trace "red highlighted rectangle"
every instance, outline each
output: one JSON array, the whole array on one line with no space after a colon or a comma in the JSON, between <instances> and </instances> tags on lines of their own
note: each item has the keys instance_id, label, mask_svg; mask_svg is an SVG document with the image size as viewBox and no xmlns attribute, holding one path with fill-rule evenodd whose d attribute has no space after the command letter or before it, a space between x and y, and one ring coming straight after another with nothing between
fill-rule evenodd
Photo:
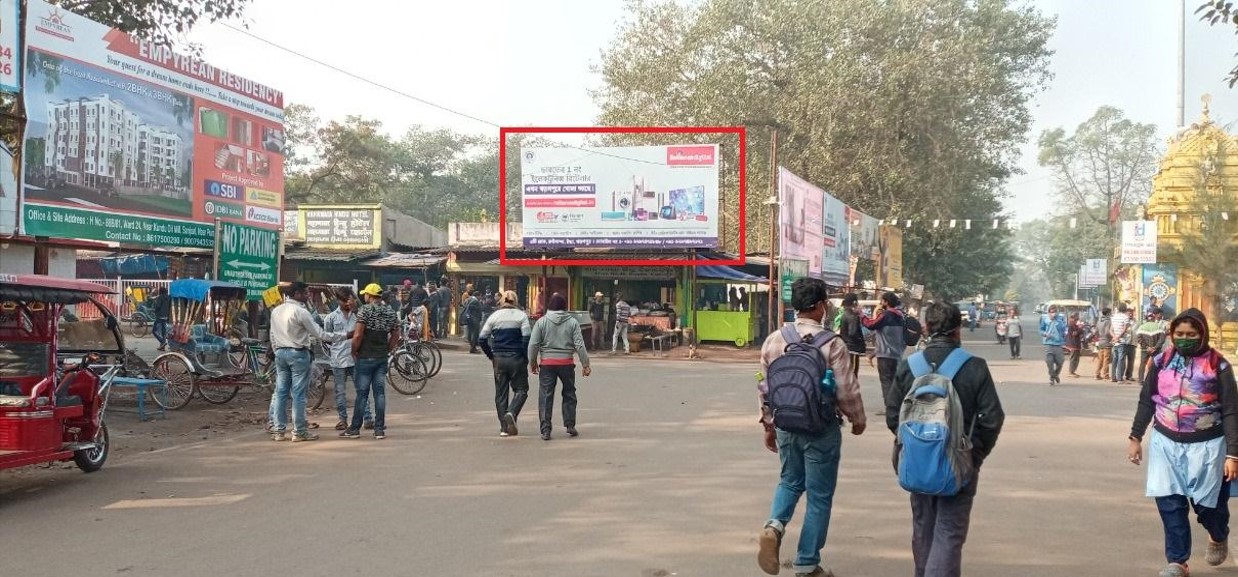
<instances>
[{"instance_id":1,"label":"red highlighted rectangle","mask_svg":"<svg viewBox=\"0 0 1238 577\"><path fill-rule=\"evenodd\" d=\"M526 198L524 201L524 206L530 208L555 208L564 207L568 208L581 207L585 207L592 208L596 206L596 198Z\"/></svg>"},{"instance_id":2,"label":"red highlighted rectangle","mask_svg":"<svg viewBox=\"0 0 1238 577\"><path fill-rule=\"evenodd\" d=\"M746 128L742 126L721 127L501 127L499 138L499 190L500 250L501 265L522 266L657 266L744 265L746 260ZM698 260L690 259L668 260L634 259L520 259L507 257L507 199L506 182L507 134L534 134L543 133L576 134L602 133L655 134L735 134L738 139L738 205L739 235L738 258L727 260ZM708 166L718 162L712 146L677 146L668 148L667 165ZM587 205L555 204L533 204L545 202L554 203L577 200L565 198L524 198L524 206L536 208L582 207Z\"/></svg>"}]
</instances>

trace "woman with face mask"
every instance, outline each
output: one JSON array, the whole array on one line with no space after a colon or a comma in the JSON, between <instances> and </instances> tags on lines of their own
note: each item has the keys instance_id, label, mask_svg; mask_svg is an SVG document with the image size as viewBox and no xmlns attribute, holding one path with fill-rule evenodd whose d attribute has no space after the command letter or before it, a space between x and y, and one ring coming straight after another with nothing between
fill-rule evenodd
<instances>
[{"instance_id":1,"label":"woman with face mask","mask_svg":"<svg viewBox=\"0 0 1238 577\"><path fill-rule=\"evenodd\" d=\"M1146 495L1155 499L1164 527L1167 565L1160 573L1161 577L1185 577L1189 575L1188 561L1191 553L1191 528L1188 513L1193 508L1200 523L1208 532L1207 564L1217 567L1228 558L1229 482L1238 477L1238 394L1232 367L1220 353L1210 347L1207 320L1198 309L1190 309L1175 318L1169 328L1170 344L1152 359L1151 371L1145 377L1129 441L1128 458L1132 464L1140 465L1144 456L1141 442L1149 424L1153 425L1147 453L1148 469Z\"/></svg>"}]
</instances>

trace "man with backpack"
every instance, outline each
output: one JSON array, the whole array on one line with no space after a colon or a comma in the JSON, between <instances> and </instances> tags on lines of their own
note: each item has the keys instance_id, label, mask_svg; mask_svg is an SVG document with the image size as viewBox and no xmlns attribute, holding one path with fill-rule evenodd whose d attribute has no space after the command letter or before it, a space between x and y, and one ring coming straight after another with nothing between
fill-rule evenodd
<instances>
[{"instance_id":1,"label":"man with backpack","mask_svg":"<svg viewBox=\"0 0 1238 577\"><path fill-rule=\"evenodd\" d=\"M807 507L793 566L798 577L823 577L831 573L819 566L831 515L841 449L840 414L850 421L852 435L862 434L867 424L858 382L850 370L848 346L822 325L824 319L833 318L826 285L821 279L801 278L792 283L791 303L798 313L796 322L767 337L762 348L761 372L758 378L760 421L764 428L766 448L779 455L781 464L780 483L776 486L770 514L759 539L758 566L771 576L780 572L780 542L801 495L807 491Z\"/></svg>"},{"instance_id":2,"label":"man with backpack","mask_svg":"<svg viewBox=\"0 0 1238 577\"><path fill-rule=\"evenodd\" d=\"M895 293L887 291L881 296L881 309L875 317L862 319L863 327L875 332L875 353L879 378L883 397L888 394L892 385L897 367L906 349L906 326L903 312L899 310L900 300Z\"/></svg>"},{"instance_id":3,"label":"man with backpack","mask_svg":"<svg viewBox=\"0 0 1238 577\"><path fill-rule=\"evenodd\" d=\"M961 348L962 314L954 304L932 302L924 310L924 323L930 339L924 350L899 363L894 385L885 398L886 424L895 435L895 466L901 486L910 492L913 527L912 550L916 577L958 577L961 572L962 547L966 539L981 465L995 445L1004 421L1004 413L985 359L973 357Z\"/></svg>"}]
</instances>

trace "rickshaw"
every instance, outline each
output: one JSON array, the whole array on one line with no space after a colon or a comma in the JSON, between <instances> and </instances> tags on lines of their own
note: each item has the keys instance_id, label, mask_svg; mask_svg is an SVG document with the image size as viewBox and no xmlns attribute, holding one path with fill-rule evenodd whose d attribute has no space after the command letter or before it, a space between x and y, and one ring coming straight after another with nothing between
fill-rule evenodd
<instances>
[{"instance_id":1,"label":"rickshaw","mask_svg":"<svg viewBox=\"0 0 1238 577\"><path fill-rule=\"evenodd\" d=\"M85 473L101 469L109 453L109 434L104 419L113 380L122 369L125 348L117 319L93 295L114 293L109 287L89 282L36 275L0 275L0 469L71 460ZM80 305L97 307L101 319L75 320L69 309ZM109 357L113 364L104 364Z\"/></svg>"}]
</instances>

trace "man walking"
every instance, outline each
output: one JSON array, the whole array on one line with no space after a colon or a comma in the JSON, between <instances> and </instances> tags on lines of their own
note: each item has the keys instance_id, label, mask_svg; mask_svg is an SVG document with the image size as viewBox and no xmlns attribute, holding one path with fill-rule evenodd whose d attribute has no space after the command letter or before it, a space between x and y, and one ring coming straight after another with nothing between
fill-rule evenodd
<instances>
[{"instance_id":1,"label":"man walking","mask_svg":"<svg viewBox=\"0 0 1238 577\"><path fill-rule=\"evenodd\" d=\"M604 294L601 292L596 292L589 308L591 323L591 338L594 351L601 350L604 342L605 324L605 313L606 309L604 301Z\"/></svg>"},{"instance_id":2,"label":"man walking","mask_svg":"<svg viewBox=\"0 0 1238 577\"><path fill-rule=\"evenodd\" d=\"M758 566L767 574L776 575L780 569L780 545L800 496L807 491L807 505L793 567L798 577L824 577L832 574L820 566L821 552L826 541L836 486L842 438L838 421L816 436L782 430L775 427L773 414L768 404L768 385L764 377L772 363L784 354L788 344L780 330L767 337L762 347L758 393L760 413L766 448L780 457L780 483L775 487L770 516L759 538ZM851 423L851 434L860 436L866 428L866 419L858 382L849 369L850 351L842 340L834 337L820 348L828 367L834 369L836 407ZM791 303L797 312L794 331L809 341L825 329L822 320L832 318L826 284L817 278L799 278L792 283Z\"/></svg>"},{"instance_id":3,"label":"man walking","mask_svg":"<svg viewBox=\"0 0 1238 577\"><path fill-rule=\"evenodd\" d=\"M291 393L294 431L292 442L313 441L319 439L319 435L308 433L309 425L306 415L306 407L312 357L309 349L314 338L330 343L344 340L348 335L343 332L325 332L314 320L306 306L309 296L308 286L302 282L293 282L287 289L288 298L272 312L270 330L271 342L275 355L277 376L272 406L274 424L273 441L287 441L287 401Z\"/></svg>"},{"instance_id":4,"label":"man walking","mask_svg":"<svg viewBox=\"0 0 1238 577\"><path fill-rule=\"evenodd\" d=\"M330 355L329 360L333 376L336 407L339 419L334 429L341 431L346 430L348 425L348 407L346 393L346 380L348 375L352 373L355 362L352 352L351 340L343 340L330 344ZM356 300L351 287L340 287L335 290L335 297L340 305L324 319L324 331L352 334L356 323L354 311ZM364 422L367 429L373 428L373 419L367 408Z\"/></svg>"},{"instance_id":5,"label":"man walking","mask_svg":"<svg viewBox=\"0 0 1238 577\"><path fill-rule=\"evenodd\" d=\"M1007 339L1009 344L1012 360L1021 359L1021 344L1022 332L1021 321L1017 309L1013 309L1010 317L1007 321Z\"/></svg>"},{"instance_id":6,"label":"man walking","mask_svg":"<svg viewBox=\"0 0 1238 577\"><path fill-rule=\"evenodd\" d=\"M867 351L866 344L863 334L863 327L860 312L858 306L858 296L854 293L848 293L842 300L841 314L838 318L838 335L845 343L850 354L851 364L849 368L858 383L858 372L860 368L860 359Z\"/></svg>"},{"instance_id":7,"label":"man walking","mask_svg":"<svg viewBox=\"0 0 1238 577\"><path fill-rule=\"evenodd\" d=\"M357 313L354 335L352 341L352 351L355 358L354 377L356 396L351 424L339 437L350 439L359 438L363 415L367 413L369 398L372 390L374 400L373 419L375 440L385 439L385 389L388 373L388 359L390 354L399 345L400 329L398 316L391 308L384 305L382 286L371 282L361 292L367 302Z\"/></svg>"},{"instance_id":8,"label":"man walking","mask_svg":"<svg viewBox=\"0 0 1238 577\"><path fill-rule=\"evenodd\" d=\"M432 338L439 336L438 329L438 317L440 296L438 292L435 283L429 283L427 288L428 296L427 300L425 304L428 312L428 326Z\"/></svg>"},{"instance_id":9,"label":"man walking","mask_svg":"<svg viewBox=\"0 0 1238 577\"><path fill-rule=\"evenodd\" d=\"M452 292L446 281L443 281L435 292L438 298L437 303L437 323L434 329L438 338L446 338L448 335L449 319L450 315L449 313L452 302Z\"/></svg>"},{"instance_id":10,"label":"man walking","mask_svg":"<svg viewBox=\"0 0 1238 577\"><path fill-rule=\"evenodd\" d=\"M974 469L970 477L958 494L946 497L914 493L910 494L913 528L912 551L916 577L958 577L961 573L962 548L967 536L981 465L994 447L1004 422L1004 413L990 372L984 359L973 357L964 363L951 381L962 410L962 421L969 427ZM930 340L923 352L925 358L933 367L940 366L951 352L961 346L961 312L951 303L931 303L925 308L924 319ZM897 435L901 404L916 380L908 362L904 359L899 365L895 385L885 399L886 423L889 429Z\"/></svg>"},{"instance_id":11,"label":"man walking","mask_svg":"<svg viewBox=\"0 0 1238 577\"><path fill-rule=\"evenodd\" d=\"M579 324L574 317L566 312L566 300L561 294L553 293L547 303L548 314L537 321L528 344L529 370L539 377L539 415L541 439L548 442L551 438L554 397L557 383L562 383L562 418L568 436L574 437L578 435L576 427L577 401L573 355L578 357L583 367L582 374L587 377L591 374L590 363Z\"/></svg>"},{"instance_id":12,"label":"man walking","mask_svg":"<svg viewBox=\"0 0 1238 577\"><path fill-rule=\"evenodd\" d=\"M875 354L883 398L888 393L893 382L899 361L901 360L906 348L905 341L905 324L903 312L899 309L900 301L895 293L887 291L881 297L881 309L875 317L861 319L862 325L875 333Z\"/></svg>"},{"instance_id":13,"label":"man walking","mask_svg":"<svg viewBox=\"0 0 1238 577\"><path fill-rule=\"evenodd\" d=\"M1067 323L1063 315L1058 312L1057 307L1051 305L1046 314L1041 318L1039 329L1042 338L1042 342L1046 347L1045 357L1048 370L1050 385L1060 384L1060 372L1065 362L1065 354L1064 347L1066 340Z\"/></svg>"},{"instance_id":14,"label":"man walking","mask_svg":"<svg viewBox=\"0 0 1238 577\"><path fill-rule=\"evenodd\" d=\"M1097 325L1097 360L1095 378L1098 380L1109 380L1112 355L1111 318L1111 309L1107 308L1102 308L1102 313Z\"/></svg>"},{"instance_id":15,"label":"man walking","mask_svg":"<svg viewBox=\"0 0 1238 577\"><path fill-rule=\"evenodd\" d=\"M1070 377L1077 378L1080 376L1077 372L1082 352L1084 336L1084 328L1082 325L1077 312L1070 314L1067 323L1067 328L1065 345L1064 349L1068 359L1068 373Z\"/></svg>"},{"instance_id":16,"label":"man walking","mask_svg":"<svg viewBox=\"0 0 1238 577\"><path fill-rule=\"evenodd\" d=\"M968 307L969 321L969 332L974 332L978 325L980 312L975 302L971 302Z\"/></svg>"},{"instance_id":17,"label":"man walking","mask_svg":"<svg viewBox=\"0 0 1238 577\"><path fill-rule=\"evenodd\" d=\"M478 336L481 348L492 363L495 385L495 402L501 437L518 435L517 419L528 397L529 385L526 369L526 353L528 349L531 330L528 315L518 307L518 297L514 291L507 291L500 296L498 309L488 317Z\"/></svg>"},{"instance_id":18,"label":"man walking","mask_svg":"<svg viewBox=\"0 0 1238 577\"><path fill-rule=\"evenodd\" d=\"M460 309L460 323L464 330L465 337L469 345L469 354L478 354L481 352L478 348L478 340L481 321L481 309L480 300L467 291L462 294L462 299Z\"/></svg>"},{"instance_id":19,"label":"man walking","mask_svg":"<svg viewBox=\"0 0 1238 577\"><path fill-rule=\"evenodd\" d=\"M169 324L171 304L171 299L168 294L168 289L165 287L159 287L156 292L155 298L155 302L153 303L154 321L152 329L152 333L159 343L158 351L165 351L166 347Z\"/></svg>"},{"instance_id":20,"label":"man walking","mask_svg":"<svg viewBox=\"0 0 1238 577\"><path fill-rule=\"evenodd\" d=\"M631 307L623 298L622 293L616 293L615 300L615 324L613 333L611 354L616 354L619 346L622 345L625 354L630 354L628 339L629 324L631 313Z\"/></svg>"},{"instance_id":21,"label":"man walking","mask_svg":"<svg viewBox=\"0 0 1238 577\"><path fill-rule=\"evenodd\" d=\"M1133 331L1132 323L1126 303L1119 303L1118 312L1113 315L1111 320L1110 335L1113 347L1112 358L1110 370L1112 383L1126 382L1127 378L1125 374L1126 368L1126 357L1129 351L1128 347Z\"/></svg>"},{"instance_id":22,"label":"man walking","mask_svg":"<svg viewBox=\"0 0 1238 577\"><path fill-rule=\"evenodd\" d=\"M1163 311L1159 308L1153 308L1147 313L1145 322L1139 326L1136 335L1136 339L1142 353L1138 374L1138 382L1142 383L1150 360L1161 351L1167 339L1167 323L1163 319Z\"/></svg>"}]
</instances>

